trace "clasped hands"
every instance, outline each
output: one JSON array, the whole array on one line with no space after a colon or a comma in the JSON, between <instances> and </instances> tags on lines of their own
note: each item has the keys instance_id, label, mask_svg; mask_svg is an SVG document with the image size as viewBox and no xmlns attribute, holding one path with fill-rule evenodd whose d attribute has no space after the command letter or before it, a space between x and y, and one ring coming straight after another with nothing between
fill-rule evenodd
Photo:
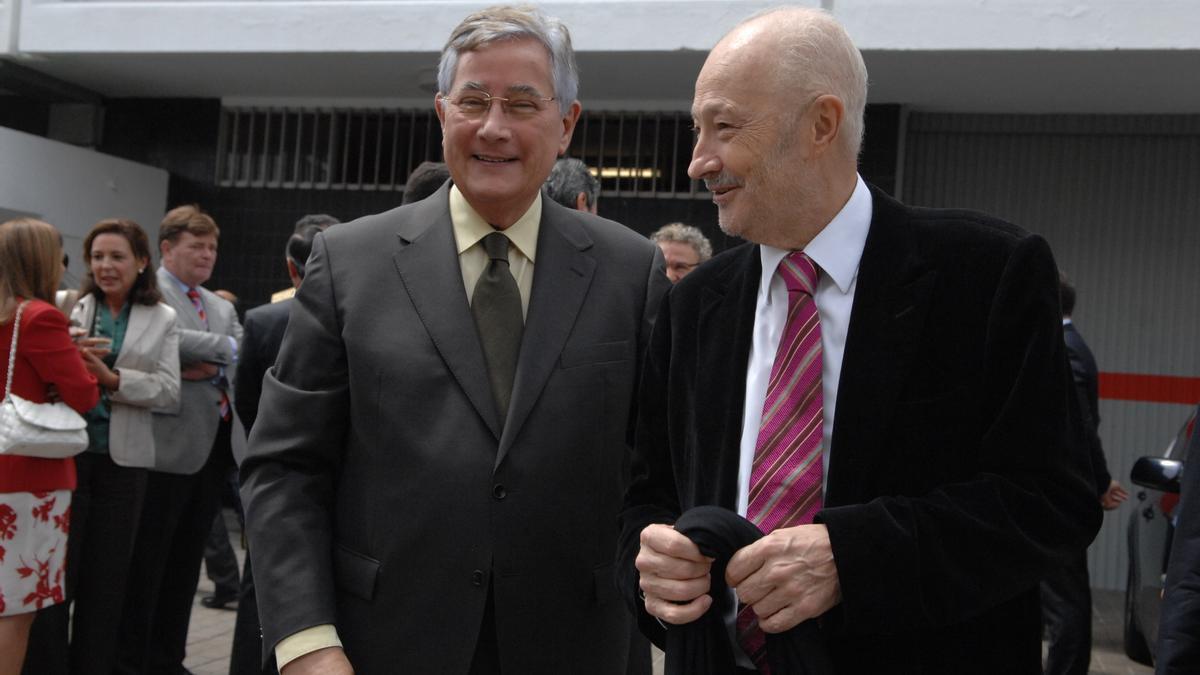
<instances>
[{"instance_id":1,"label":"clasped hands","mask_svg":"<svg viewBox=\"0 0 1200 675\"><path fill-rule=\"evenodd\" d=\"M753 607L764 633L779 633L826 612L841 601L840 586L827 528L823 525L803 525L776 530L735 553L726 568L726 583L735 590L740 601ZM703 555L692 541L668 525L656 524L644 528L640 536L640 550L635 562L647 612L667 623L679 625L697 620L711 607L713 600L709 592L712 559Z\"/></svg>"}]
</instances>

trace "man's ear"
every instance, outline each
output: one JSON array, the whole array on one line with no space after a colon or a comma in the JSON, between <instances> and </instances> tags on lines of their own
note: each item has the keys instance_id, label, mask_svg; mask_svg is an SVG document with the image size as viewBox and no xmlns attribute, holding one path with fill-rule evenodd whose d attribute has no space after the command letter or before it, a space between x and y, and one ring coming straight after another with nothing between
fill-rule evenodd
<instances>
[{"instance_id":1,"label":"man's ear","mask_svg":"<svg viewBox=\"0 0 1200 675\"><path fill-rule=\"evenodd\" d=\"M298 288L302 279L299 271L295 263L289 258L285 258L288 274L294 288Z\"/></svg>"},{"instance_id":2,"label":"man's ear","mask_svg":"<svg viewBox=\"0 0 1200 675\"><path fill-rule=\"evenodd\" d=\"M834 147L841 132L845 113L844 103L835 95L822 95L813 102L809 115L811 120L813 150L818 153L824 153L829 147Z\"/></svg>"},{"instance_id":3,"label":"man's ear","mask_svg":"<svg viewBox=\"0 0 1200 675\"><path fill-rule=\"evenodd\" d=\"M562 117L563 129L557 156L562 157L569 147L572 137L574 129L581 113L581 104L576 99L571 105L566 114Z\"/></svg>"},{"instance_id":4,"label":"man's ear","mask_svg":"<svg viewBox=\"0 0 1200 675\"><path fill-rule=\"evenodd\" d=\"M577 211L592 212L587 203L587 197L586 193L581 191L577 195L575 203L575 207Z\"/></svg>"}]
</instances>

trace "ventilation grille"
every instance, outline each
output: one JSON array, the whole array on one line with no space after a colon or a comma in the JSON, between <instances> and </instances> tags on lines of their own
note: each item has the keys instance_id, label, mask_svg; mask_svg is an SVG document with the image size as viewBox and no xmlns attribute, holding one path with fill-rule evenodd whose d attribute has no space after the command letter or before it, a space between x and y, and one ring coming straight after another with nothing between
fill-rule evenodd
<instances>
[{"instance_id":1,"label":"ventilation grille","mask_svg":"<svg viewBox=\"0 0 1200 675\"><path fill-rule=\"evenodd\" d=\"M223 187L281 188L329 190L403 190L408 174L423 161L441 161L441 129L435 114L429 109L360 109L228 107L223 109L218 143L216 183ZM694 141L689 114L681 112L597 112L585 112L579 120L568 155L583 160L600 178L603 197L645 197L679 199L710 199L702 184L686 175Z\"/></svg>"}]
</instances>

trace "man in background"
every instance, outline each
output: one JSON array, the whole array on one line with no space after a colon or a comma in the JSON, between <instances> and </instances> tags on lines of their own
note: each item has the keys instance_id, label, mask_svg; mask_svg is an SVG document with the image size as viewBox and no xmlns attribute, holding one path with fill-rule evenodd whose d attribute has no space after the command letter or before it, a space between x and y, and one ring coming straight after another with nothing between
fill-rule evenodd
<instances>
[{"instance_id":1,"label":"man in background","mask_svg":"<svg viewBox=\"0 0 1200 675\"><path fill-rule=\"evenodd\" d=\"M236 409L248 435L257 419L263 377L274 363L283 340L294 299L289 298L261 306L246 312L245 329L235 388ZM232 646L229 675L268 675L276 672L273 654L263 663L262 640L251 560L248 554L244 565ZM327 214L309 214L299 219L285 246L285 265L293 288L299 289L305 273L305 265L311 252L314 238L329 227L341 221Z\"/></svg>"},{"instance_id":2,"label":"man in background","mask_svg":"<svg viewBox=\"0 0 1200 675\"><path fill-rule=\"evenodd\" d=\"M214 220L195 205L175 207L165 215L158 232L161 260L157 281L165 303L174 309L178 317L182 386L178 413L154 412L155 467L149 472L143 508L132 557L130 592L123 609L117 671L128 674L176 675L183 670L188 628L205 542L219 507L220 484L232 460L228 450L218 451L223 433L227 439L232 418L231 380L243 331L232 304L201 286L210 278L217 258L219 230Z\"/></svg>"},{"instance_id":3,"label":"man in background","mask_svg":"<svg viewBox=\"0 0 1200 675\"><path fill-rule=\"evenodd\" d=\"M699 265L712 257L712 247L710 242L698 228L678 222L665 225L650 236L662 251L666 260L667 275L672 283L677 283Z\"/></svg>"},{"instance_id":4,"label":"man in background","mask_svg":"<svg viewBox=\"0 0 1200 675\"><path fill-rule=\"evenodd\" d=\"M1041 585L1042 612L1048 646L1044 675L1086 675L1089 669L1092 641L1092 608L1086 546L1072 554L1059 565L1053 567ZM1094 356L1072 321L1077 295L1076 290L1065 274L1059 272L1059 292L1064 338L1082 419L1080 433L1090 458L1095 487L1101 506L1106 510L1116 509L1128 496L1122 485L1109 474L1098 430L1099 423L1098 400L1098 370Z\"/></svg>"},{"instance_id":5,"label":"man in background","mask_svg":"<svg viewBox=\"0 0 1200 675\"><path fill-rule=\"evenodd\" d=\"M600 185L598 180L581 160L570 158L558 159L546 181L546 191L550 198L566 207L593 214L598 214L598 202Z\"/></svg>"},{"instance_id":6,"label":"man in background","mask_svg":"<svg viewBox=\"0 0 1200 675\"><path fill-rule=\"evenodd\" d=\"M450 177L449 170L444 162L425 161L418 165L410 174L406 182L401 204L409 204L424 199L437 191Z\"/></svg>"}]
</instances>

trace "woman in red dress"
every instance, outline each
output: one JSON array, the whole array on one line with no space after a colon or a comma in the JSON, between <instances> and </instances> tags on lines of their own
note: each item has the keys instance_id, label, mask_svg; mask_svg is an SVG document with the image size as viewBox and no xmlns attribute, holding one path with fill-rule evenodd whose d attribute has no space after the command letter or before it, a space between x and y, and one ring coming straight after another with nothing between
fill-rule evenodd
<instances>
[{"instance_id":1,"label":"woman in red dress","mask_svg":"<svg viewBox=\"0 0 1200 675\"><path fill-rule=\"evenodd\" d=\"M71 493L76 481L74 459L50 460L0 454L0 675L20 673L30 626L37 610L64 601L63 582ZM67 318L52 304L62 271L62 252L58 232L49 224L31 219L17 219L0 224L0 346L7 357L18 307L24 303L12 376L12 393L34 402L46 402L55 397L81 413L94 407L100 397L96 378L86 370L81 355L69 336ZM0 369L7 378L9 360L5 357Z\"/></svg>"}]
</instances>

